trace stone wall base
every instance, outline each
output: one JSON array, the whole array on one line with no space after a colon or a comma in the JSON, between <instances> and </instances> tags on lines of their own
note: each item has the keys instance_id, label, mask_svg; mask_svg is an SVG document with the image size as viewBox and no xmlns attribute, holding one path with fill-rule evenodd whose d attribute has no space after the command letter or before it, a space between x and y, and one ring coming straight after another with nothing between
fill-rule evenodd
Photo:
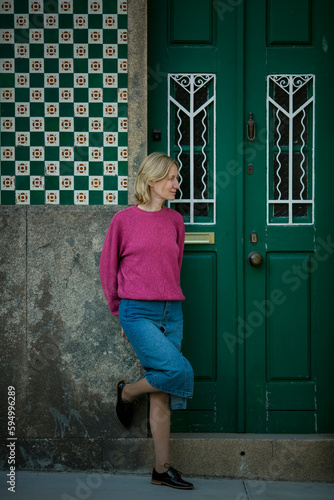
<instances>
[{"instance_id":1,"label":"stone wall base","mask_svg":"<svg viewBox=\"0 0 334 500\"><path fill-rule=\"evenodd\" d=\"M174 434L171 440L171 463L186 476L194 476L243 479L334 482L334 435L284 435L222 434L198 434L194 435ZM22 470L47 471L71 471L76 470L103 471L119 474L148 474L154 464L154 451L152 438L74 439L63 440L57 439L31 440L18 440L16 445L17 449L17 468ZM0 460L2 469L7 470L7 457L3 454Z\"/></svg>"}]
</instances>

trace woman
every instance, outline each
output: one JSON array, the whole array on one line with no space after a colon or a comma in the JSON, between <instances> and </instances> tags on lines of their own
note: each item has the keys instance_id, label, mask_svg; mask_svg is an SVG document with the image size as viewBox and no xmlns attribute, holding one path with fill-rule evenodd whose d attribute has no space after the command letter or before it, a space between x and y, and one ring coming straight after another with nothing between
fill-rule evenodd
<instances>
[{"instance_id":1,"label":"woman","mask_svg":"<svg viewBox=\"0 0 334 500\"><path fill-rule=\"evenodd\" d=\"M150 425L155 448L155 465L152 475L152 484L162 484L181 489L193 489L193 485L183 480L179 472L169 465L170 409L185 409L186 399L192 397L193 387L193 371L190 364L180 352L183 333L183 322L181 302L184 298L180 285L180 274L184 242L184 223L181 215L173 210L164 206L166 200L173 201L179 187L176 161L162 153L152 153L143 162L135 180L135 194L138 204L123 210L114 216L108 231L101 255L100 269L101 283L111 311L115 315L119 315L122 335L130 341L146 373L144 377L135 383L119 380L116 386L117 397L116 414L121 424L126 428L130 427L132 419L133 401L140 395L148 393L150 397Z\"/></svg>"}]
</instances>

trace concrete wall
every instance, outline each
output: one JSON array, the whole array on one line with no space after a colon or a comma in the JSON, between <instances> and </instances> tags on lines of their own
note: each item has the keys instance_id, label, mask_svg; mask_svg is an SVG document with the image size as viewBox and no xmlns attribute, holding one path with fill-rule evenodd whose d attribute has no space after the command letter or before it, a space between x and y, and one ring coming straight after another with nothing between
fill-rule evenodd
<instances>
[{"instance_id":1,"label":"concrete wall","mask_svg":"<svg viewBox=\"0 0 334 500\"><path fill-rule=\"evenodd\" d=\"M18 467L37 470L102 469L113 470L120 458L115 438L147 437L146 398L138 402L134 424L130 432L124 432L114 414L116 381L123 377L134 380L141 376L141 368L130 344L121 338L118 319L111 315L101 288L98 271L100 254L107 229L114 213L125 207L27 206L17 207L1 206L0 211L0 274L1 298L0 325L1 343L0 362L1 440L0 465L8 470L7 429L7 388L14 385L16 393L16 458ZM129 204L133 203L133 180L140 163L146 154L146 0L128 0L129 116Z\"/></svg>"},{"instance_id":2,"label":"concrete wall","mask_svg":"<svg viewBox=\"0 0 334 500\"><path fill-rule=\"evenodd\" d=\"M133 380L141 376L140 366L130 344L121 338L118 318L111 316L101 288L98 271L100 254L106 232L114 211L105 207L22 207L10 208L0 207L1 253L1 288L2 292L1 323L1 364L2 438L8 437L5 415L7 387L13 385L16 390L16 435L20 440L19 462L29 468L90 466L102 468L102 451L104 438L123 436L123 431L114 414L116 381L123 376ZM134 427L126 436L145 436L147 432L146 421L146 402L144 398L139 406ZM6 466L5 452L1 458Z\"/></svg>"}]
</instances>

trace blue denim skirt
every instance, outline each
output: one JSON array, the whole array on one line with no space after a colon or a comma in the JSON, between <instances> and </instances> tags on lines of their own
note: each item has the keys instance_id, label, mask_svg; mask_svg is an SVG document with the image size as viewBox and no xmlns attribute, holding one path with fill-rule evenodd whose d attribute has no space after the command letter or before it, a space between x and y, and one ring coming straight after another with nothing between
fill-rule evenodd
<instances>
[{"instance_id":1,"label":"blue denim skirt","mask_svg":"<svg viewBox=\"0 0 334 500\"><path fill-rule=\"evenodd\" d=\"M119 317L122 328L133 347L146 373L144 376L151 386L171 395L170 406L172 410L186 409L186 398L191 398L193 393L194 374L190 363L181 353L181 343L183 335L183 318L181 301L149 301L121 299L119 310Z\"/></svg>"}]
</instances>

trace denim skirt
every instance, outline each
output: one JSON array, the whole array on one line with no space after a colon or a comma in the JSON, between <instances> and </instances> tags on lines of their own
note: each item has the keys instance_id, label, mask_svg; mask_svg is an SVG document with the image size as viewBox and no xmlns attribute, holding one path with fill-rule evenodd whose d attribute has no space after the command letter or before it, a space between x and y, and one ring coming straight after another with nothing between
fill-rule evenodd
<instances>
[{"instance_id":1,"label":"denim skirt","mask_svg":"<svg viewBox=\"0 0 334 500\"><path fill-rule=\"evenodd\" d=\"M170 406L172 410L186 409L186 398L192 398L194 378L193 370L189 362L181 353L181 345L183 334L183 318L181 301L149 301L121 299L119 310L119 319L126 336L132 345L145 371L145 378L153 387L171 395Z\"/></svg>"}]
</instances>

